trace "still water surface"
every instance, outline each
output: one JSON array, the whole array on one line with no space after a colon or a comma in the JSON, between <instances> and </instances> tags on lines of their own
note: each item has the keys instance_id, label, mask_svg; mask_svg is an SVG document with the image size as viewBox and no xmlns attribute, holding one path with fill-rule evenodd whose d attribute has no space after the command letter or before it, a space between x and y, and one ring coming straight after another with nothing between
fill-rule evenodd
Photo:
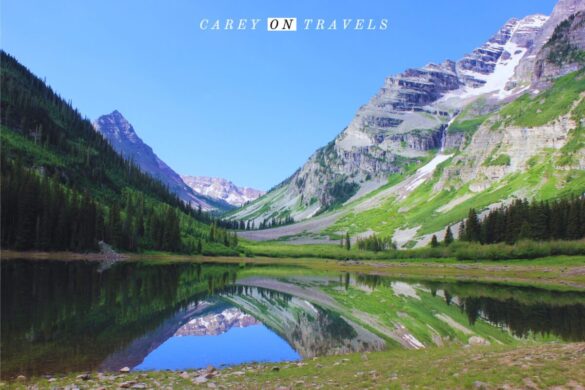
<instances>
[{"instance_id":1,"label":"still water surface","mask_svg":"<svg viewBox=\"0 0 585 390\"><path fill-rule=\"evenodd\" d=\"M273 362L297 360L316 356L397 348L424 348L454 344L481 343L517 344L529 341L585 341L585 293L551 291L494 284L461 282L453 283L393 279L374 275L314 272L304 268L223 264L130 262L110 264L82 261L43 261L20 260L2 262L1 277L2 376L56 374L70 371L115 370L128 366L135 370L200 368L212 365L217 367L250 362Z\"/></svg>"}]
</instances>

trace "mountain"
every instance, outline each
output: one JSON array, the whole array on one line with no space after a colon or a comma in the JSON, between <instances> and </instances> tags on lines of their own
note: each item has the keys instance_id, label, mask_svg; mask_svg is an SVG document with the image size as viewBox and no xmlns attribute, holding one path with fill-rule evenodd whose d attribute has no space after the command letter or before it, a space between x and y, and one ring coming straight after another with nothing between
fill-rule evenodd
<instances>
[{"instance_id":1,"label":"mountain","mask_svg":"<svg viewBox=\"0 0 585 390\"><path fill-rule=\"evenodd\" d=\"M221 202L225 202L233 206L239 207L261 196L266 192L248 187L241 187L237 186L232 182L226 179L200 176L181 176L182 180L193 190L198 194L214 199Z\"/></svg>"},{"instance_id":2,"label":"mountain","mask_svg":"<svg viewBox=\"0 0 585 390\"><path fill-rule=\"evenodd\" d=\"M142 171L159 180L163 183L182 200L193 207L200 207L205 211L215 210L217 209L224 210L231 207L221 200L214 200L196 193L186 184L179 175L157 156L149 145L145 144L137 134L133 127L119 111L115 110L111 113L100 117L93 123L95 130L105 138L120 155L136 164Z\"/></svg>"},{"instance_id":3,"label":"mountain","mask_svg":"<svg viewBox=\"0 0 585 390\"><path fill-rule=\"evenodd\" d=\"M0 82L2 89L0 96L0 179L2 184L0 237L2 248L19 250L68 251L85 252L108 246L99 244L104 241L116 249L127 251L158 250L189 253L223 254L234 255L237 241L219 227L214 227L214 236L209 236L211 217L189 206L160 181L140 169L131 161L121 156L103 136L97 132L89 121L41 80L6 52L0 50ZM110 134L137 144L142 143L118 112L109 117L118 128ZM156 167L166 167L155 159ZM140 150L152 153L149 147ZM106 119L101 124L110 124Z\"/></svg>"},{"instance_id":4,"label":"mountain","mask_svg":"<svg viewBox=\"0 0 585 390\"><path fill-rule=\"evenodd\" d=\"M213 336L222 334L227 332L233 328L242 328L260 324L260 322L250 315L243 312L239 309L234 307L230 307L218 313L212 313L198 317L193 318L177 330L174 335L177 336Z\"/></svg>"},{"instance_id":5,"label":"mountain","mask_svg":"<svg viewBox=\"0 0 585 390\"><path fill-rule=\"evenodd\" d=\"M560 194L569 187L567 180L572 182L572 190L579 191L575 178L567 178L567 171L579 179L581 166L577 161L582 153L582 141L574 139L582 116L579 107L585 31L582 21L585 1L560 0L550 16L533 15L520 19L511 19L487 42L458 61L449 61L409 70L388 78L375 96L359 110L348 126L328 145L316 151L298 171L267 194L231 215L235 219L260 221L289 215L305 222L267 232L245 233L248 238L266 239L311 232L319 239L331 237L348 230L357 234L386 233L404 244L414 245L422 236L462 219L461 211L471 205L485 207L496 204L512 196L552 197ZM535 183L509 185L509 193L486 194L514 176L534 171L538 158L552 148L557 152L546 168L560 175L555 180L558 186L540 194ZM560 165L560 158L567 162L566 149L572 149L571 164ZM437 206L422 216L415 206L424 207Z\"/></svg>"}]
</instances>

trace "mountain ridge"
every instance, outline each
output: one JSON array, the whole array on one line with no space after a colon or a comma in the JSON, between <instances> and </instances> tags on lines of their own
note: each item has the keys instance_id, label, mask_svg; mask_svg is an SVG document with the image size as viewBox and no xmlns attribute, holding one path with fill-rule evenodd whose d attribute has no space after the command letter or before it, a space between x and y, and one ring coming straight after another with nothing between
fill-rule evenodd
<instances>
[{"instance_id":1,"label":"mountain ridge","mask_svg":"<svg viewBox=\"0 0 585 390\"><path fill-rule=\"evenodd\" d=\"M225 202L233 206L238 207L256 199L266 192L249 187L237 186L232 181L222 178L203 176L196 176L182 175L181 178L187 185L197 193L219 201Z\"/></svg>"},{"instance_id":2,"label":"mountain ridge","mask_svg":"<svg viewBox=\"0 0 585 390\"><path fill-rule=\"evenodd\" d=\"M253 216L256 221L260 219L290 212L297 221L319 214L334 204L343 203L357 194L361 195L384 184L388 175L402 172L408 164L421 162L431 150L440 148L445 129L467 100L475 99L474 92L490 93L504 85L490 86L488 76L526 52L526 47L520 52L508 53L506 44L514 39L514 45L529 47L539 29L548 18L541 15L532 15L522 19L511 19L494 34L484 45L465 56L458 62L447 60L440 64L429 64L421 68L409 69L397 75L387 77L381 89L364 105L359 108L353 120L331 143L315 152L291 179L279 202L265 204L270 210L258 216L256 212L260 207L250 206L249 211L241 210L233 216L244 219ZM514 85L505 95L511 96L522 88ZM365 192L359 189L366 182L370 182ZM507 58L501 58L506 52ZM457 144L457 139L450 142Z\"/></svg>"},{"instance_id":3,"label":"mountain ridge","mask_svg":"<svg viewBox=\"0 0 585 390\"><path fill-rule=\"evenodd\" d=\"M215 200L200 194L195 193L183 180L178 174L156 155L152 148L140 138L132 125L118 110L114 110L110 114L102 115L93 122L94 129L105 138L120 155L136 164L141 170L150 175L164 184L182 200L192 207L196 208L200 207L205 211L222 210L229 209L230 205L220 200Z\"/></svg>"},{"instance_id":4,"label":"mountain ridge","mask_svg":"<svg viewBox=\"0 0 585 390\"><path fill-rule=\"evenodd\" d=\"M585 36L585 32L579 11L585 10L585 1L560 0L550 16L531 15L521 19L511 19L486 43L457 62L449 61L409 70L386 79L384 85L369 103L361 107L349 126L328 145L318 150L295 175L258 200L230 215L235 219L263 220L287 212L302 223L261 232L246 232L244 236L253 239L273 239L284 236L305 235L299 242L317 242L334 238L345 231L366 236L375 232L390 234L402 245L424 244L439 224L414 218L415 207L429 208L427 218L432 215L444 223L454 223L462 219L463 206L488 206L522 193L522 187L513 182L515 175L527 178L535 172L535 166L552 171L559 186L573 175L577 181L565 186L574 190L579 182L583 148L579 146L580 91L570 86L580 86L580 73L556 82L557 78L584 67L579 56L557 58L561 65L555 64L545 52L555 38L563 48L569 45L577 54L585 51L585 43L575 37ZM356 187L332 207L328 207L327 188L332 183L351 183ZM524 187L526 195L545 197L564 191L562 187L550 189L548 195L531 179ZM516 117L530 108L535 124L526 119L515 124L506 118ZM566 158L566 149L572 149L574 164L561 166L559 161ZM494 187L499 182L507 182L514 191L501 191ZM432 165L432 171L421 174L419 182L413 167L421 167L418 172ZM536 107L536 95L540 96L545 108ZM543 77L534 77L537 64ZM559 32L562 23L568 24L563 35ZM565 175L566 171L576 169L578 173ZM445 161L435 160L443 155L448 157ZM546 149L554 145L547 158ZM442 197L441 205L432 201ZM500 194L490 198L489 192ZM308 182L309 191L303 191Z\"/></svg>"}]
</instances>

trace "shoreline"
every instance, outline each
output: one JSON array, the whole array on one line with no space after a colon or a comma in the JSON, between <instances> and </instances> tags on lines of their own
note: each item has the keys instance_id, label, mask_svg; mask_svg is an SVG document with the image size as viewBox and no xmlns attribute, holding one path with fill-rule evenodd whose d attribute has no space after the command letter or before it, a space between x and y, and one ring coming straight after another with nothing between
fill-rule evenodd
<instances>
[{"instance_id":1,"label":"shoreline","mask_svg":"<svg viewBox=\"0 0 585 390\"><path fill-rule=\"evenodd\" d=\"M0 257L3 261L26 260L75 261L79 260L105 262L130 261L173 262L249 264L284 266L295 266L321 272L339 272L360 273L407 279L480 282L485 283L502 283L520 286L528 286L565 291L585 291L585 256L560 256L528 260L482 261L460 261L453 259L412 259L390 260L353 260L345 261L332 259L314 258L229 257L219 257L179 255L166 253L147 253L143 254L129 253L119 254L114 257L110 254L61 252L25 252L0 250Z\"/></svg>"},{"instance_id":2,"label":"shoreline","mask_svg":"<svg viewBox=\"0 0 585 390\"><path fill-rule=\"evenodd\" d=\"M5 260L17 260L21 259L34 260L78 260L101 261L108 261L127 260L131 257L126 254L98 253L100 252L90 253L84 253L65 251L54 252L32 251L26 251L6 250L2 249L0 252L0 259Z\"/></svg>"},{"instance_id":3,"label":"shoreline","mask_svg":"<svg viewBox=\"0 0 585 390\"><path fill-rule=\"evenodd\" d=\"M73 372L65 374L2 379L0 386L14 389L37 388L176 388L180 389L199 388L240 388L244 389L273 388L301 389L306 388L337 388L344 384L351 384L352 388L465 388L489 389L496 388L552 388L557 385L563 388L580 388L585 382L585 343L541 343L514 347L506 346L475 346L466 348L454 346L436 347L420 350L389 350L377 352L327 356L293 362L269 363L245 363L218 370L212 367L205 369L138 371L122 372Z\"/></svg>"}]
</instances>

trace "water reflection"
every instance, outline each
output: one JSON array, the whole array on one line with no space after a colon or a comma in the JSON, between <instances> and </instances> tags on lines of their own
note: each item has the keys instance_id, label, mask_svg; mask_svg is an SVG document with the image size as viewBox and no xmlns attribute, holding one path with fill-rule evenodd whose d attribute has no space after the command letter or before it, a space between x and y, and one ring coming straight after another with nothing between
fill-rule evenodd
<instances>
[{"instance_id":1,"label":"water reflection","mask_svg":"<svg viewBox=\"0 0 585 390\"><path fill-rule=\"evenodd\" d=\"M572 341L585 341L585 295L581 293L565 293L500 285L397 280L373 275L332 274L328 276L289 276L269 277L257 267L243 267L233 264L216 264L121 262L104 266L97 262L21 261L1 262L2 377L89 370L116 370L127 365L138 369L165 368L189 368L254 361L292 360L322 355L398 347L396 335L409 338L423 347L466 338L473 332L501 342L508 342L511 337L530 337L536 334Z\"/></svg>"},{"instance_id":2,"label":"water reflection","mask_svg":"<svg viewBox=\"0 0 585 390\"><path fill-rule=\"evenodd\" d=\"M447 305L457 305L461 311L465 313L470 325L474 325L478 319L483 319L498 327L508 330L516 337L523 338L536 334L543 336L555 336L565 341L585 341L585 294L576 292L559 292L527 287L517 287L498 284L486 284L463 282L440 283L436 282L423 281L415 283L423 288L428 288L433 296L440 294ZM357 283L373 288L392 285L396 280L375 275L364 275L360 274L355 277Z\"/></svg>"}]
</instances>

